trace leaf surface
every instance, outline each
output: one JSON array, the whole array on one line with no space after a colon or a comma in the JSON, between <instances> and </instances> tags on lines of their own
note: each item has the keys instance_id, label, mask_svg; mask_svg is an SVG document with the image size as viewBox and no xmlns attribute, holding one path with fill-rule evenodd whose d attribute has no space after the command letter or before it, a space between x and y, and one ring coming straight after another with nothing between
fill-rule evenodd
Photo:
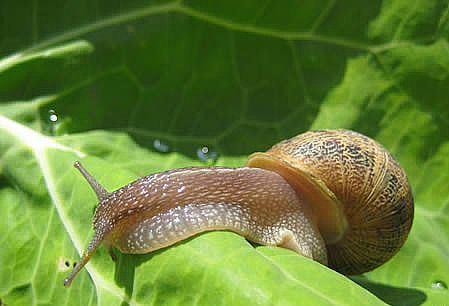
<instances>
[{"instance_id":1,"label":"leaf surface","mask_svg":"<svg viewBox=\"0 0 449 306\"><path fill-rule=\"evenodd\" d=\"M0 27L0 137L0 235L3 247L0 251L0 300L8 305L119 305L123 303L139 305L249 305L296 305L300 302L309 305L439 305L448 300L449 268L449 160L449 103L448 4L443 1L417 0L412 7L406 0L361 2L357 1L284 1L227 1L222 3L203 1L128 1L120 5L98 0L82 4L73 0L60 7L38 2L26 7L5 1L0 3L0 11L7 12ZM414 224L409 239L399 253L385 265L363 276L348 278L286 250L253 246L237 235L227 232L206 233L166 249L147 255L121 255L114 265L102 247L69 290L62 288L62 281L92 235L91 220L97 200L71 164L78 159L111 191L142 175L177 167L205 165L241 166L251 152L265 150L278 141L308 130L322 128L349 128L373 137L386 146L405 168L414 191L416 207Z\"/></svg>"}]
</instances>

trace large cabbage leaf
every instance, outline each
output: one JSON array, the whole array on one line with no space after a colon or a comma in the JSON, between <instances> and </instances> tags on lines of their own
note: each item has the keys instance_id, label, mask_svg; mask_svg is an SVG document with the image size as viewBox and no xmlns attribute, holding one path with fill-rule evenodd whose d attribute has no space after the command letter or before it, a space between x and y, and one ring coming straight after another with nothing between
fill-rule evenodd
<instances>
[{"instance_id":1,"label":"large cabbage leaf","mask_svg":"<svg viewBox=\"0 0 449 306\"><path fill-rule=\"evenodd\" d=\"M0 301L8 305L272 305L442 305L448 301L449 265L449 140L449 85L448 4L443 1L418 0L411 5L409 1L244 1L152 1L115 3L98 1L67 1L58 5L37 0L28 5L5 1L0 3L3 20L0 24L0 173ZM91 220L96 201L94 195L72 165L78 159L111 191L142 175L171 168L196 165L241 166L249 153L266 149L278 141L307 130L321 128L350 128L375 138L389 149L405 168L413 188L416 202L415 220L409 239L399 253L385 265L362 276L347 278L319 264L280 248L255 247L238 235L228 232L214 232L203 234L166 249L146 255L120 255L114 264L102 247L68 290L61 284L92 235Z\"/></svg>"}]
</instances>

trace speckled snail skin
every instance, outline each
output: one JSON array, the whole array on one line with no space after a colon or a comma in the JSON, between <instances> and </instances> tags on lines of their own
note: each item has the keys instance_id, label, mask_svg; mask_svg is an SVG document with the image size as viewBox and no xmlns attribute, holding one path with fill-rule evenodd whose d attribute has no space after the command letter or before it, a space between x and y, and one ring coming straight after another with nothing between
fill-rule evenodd
<instances>
[{"instance_id":1,"label":"speckled snail skin","mask_svg":"<svg viewBox=\"0 0 449 306\"><path fill-rule=\"evenodd\" d=\"M249 240L265 245L285 247L345 274L359 274L375 268L391 258L405 242L413 221L413 197L404 171L388 152L377 142L356 132L345 130L323 130L304 133L275 145L265 153L254 153L249 158L246 167L236 168L214 167L198 167L177 169L153 174L139 179L111 193L107 192L79 163L74 163L96 192L99 202L93 221L95 234L80 262L63 282L68 287L102 242L110 252L112 245L124 253L147 253L170 245L201 232L213 230L229 230L240 234Z\"/></svg>"}]
</instances>

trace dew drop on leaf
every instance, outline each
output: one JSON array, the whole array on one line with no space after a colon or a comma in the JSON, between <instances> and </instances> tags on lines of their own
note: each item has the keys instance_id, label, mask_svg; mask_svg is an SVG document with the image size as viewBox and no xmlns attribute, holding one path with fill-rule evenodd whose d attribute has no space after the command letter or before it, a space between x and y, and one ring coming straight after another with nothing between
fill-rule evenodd
<instances>
[{"instance_id":1,"label":"dew drop on leaf","mask_svg":"<svg viewBox=\"0 0 449 306\"><path fill-rule=\"evenodd\" d=\"M156 139L153 141L153 145L154 149L160 152L165 153L169 152L170 148L170 146L166 143L158 139Z\"/></svg>"},{"instance_id":2,"label":"dew drop on leaf","mask_svg":"<svg viewBox=\"0 0 449 306\"><path fill-rule=\"evenodd\" d=\"M47 119L49 123L49 131L51 135L55 135L57 129L60 124L60 122L59 117L55 110L51 109L48 111L48 115Z\"/></svg>"},{"instance_id":3,"label":"dew drop on leaf","mask_svg":"<svg viewBox=\"0 0 449 306\"><path fill-rule=\"evenodd\" d=\"M206 146L203 146L197 149L197 155L200 160L207 163L207 164L211 164L215 163L218 157L218 153L215 151Z\"/></svg>"},{"instance_id":4,"label":"dew drop on leaf","mask_svg":"<svg viewBox=\"0 0 449 306\"><path fill-rule=\"evenodd\" d=\"M440 280L437 280L433 282L431 286L434 289L448 289L447 284L444 282Z\"/></svg>"},{"instance_id":5,"label":"dew drop on leaf","mask_svg":"<svg viewBox=\"0 0 449 306\"><path fill-rule=\"evenodd\" d=\"M49 111L49 118L48 118L50 122L54 123L57 122L58 118L58 116L54 110L52 109L50 110Z\"/></svg>"}]
</instances>

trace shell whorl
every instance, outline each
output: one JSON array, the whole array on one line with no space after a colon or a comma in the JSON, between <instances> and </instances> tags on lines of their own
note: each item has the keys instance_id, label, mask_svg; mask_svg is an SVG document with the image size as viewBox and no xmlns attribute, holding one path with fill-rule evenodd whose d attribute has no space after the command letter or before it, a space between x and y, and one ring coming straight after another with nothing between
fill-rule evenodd
<instances>
[{"instance_id":1,"label":"shell whorl","mask_svg":"<svg viewBox=\"0 0 449 306\"><path fill-rule=\"evenodd\" d=\"M375 141L361 134L347 130L319 130L305 133L281 142L270 149L267 153L275 155L301 171L324 183L331 192L341 201L349 226L343 238L339 241L327 246L330 267L344 274L358 274L371 270L380 265L392 257L404 243L411 228L413 217L413 196L405 173L398 163L385 148Z\"/></svg>"}]
</instances>

